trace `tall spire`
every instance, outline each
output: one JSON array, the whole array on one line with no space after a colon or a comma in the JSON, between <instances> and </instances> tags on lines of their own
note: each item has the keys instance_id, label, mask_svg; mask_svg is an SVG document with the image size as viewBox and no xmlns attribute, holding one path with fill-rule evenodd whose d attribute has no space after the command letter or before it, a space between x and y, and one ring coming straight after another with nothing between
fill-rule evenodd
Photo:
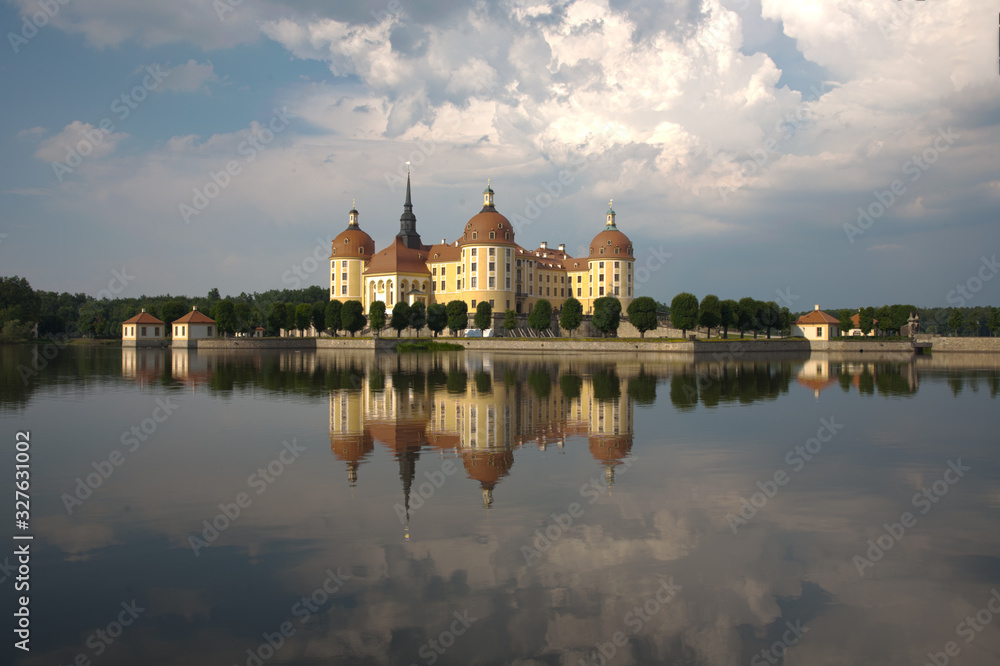
<instances>
[{"instance_id":1,"label":"tall spire","mask_svg":"<svg viewBox=\"0 0 1000 666\"><path fill-rule=\"evenodd\" d=\"M358 228L359 225L358 220L359 214L356 208L356 200L352 200L352 208L349 212L349 228Z\"/></svg>"},{"instance_id":2,"label":"tall spire","mask_svg":"<svg viewBox=\"0 0 1000 666\"><path fill-rule=\"evenodd\" d=\"M494 210L494 192L490 185L490 180L488 177L488 181L487 188L483 191L484 199L484 204L483 211Z\"/></svg>"},{"instance_id":3,"label":"tall spire","mask_svg":"<svg viewBox=\"0 0 1000 666\"><path fill-rule=\"evenodd\" d=\"M404 204L404 211L400 218L400 230L397 236L403 243L407 247L411 249L420 249L422 245L420 237L416 229L416 218L412 210L411 191L409 170L408 169L406 189L406 196Z\"/></svg>"},{"instance_id":4,"label":"tall spire","mask_svg":"<svg viewBox=\"0 0 1000 666\"><path fill-rule=\"evenodd\" d=\"M609 199L609 209L607 215L606 230L617 230L615 219L616 214L613 208L613 199Z\"/></svg>"}]
</instances>

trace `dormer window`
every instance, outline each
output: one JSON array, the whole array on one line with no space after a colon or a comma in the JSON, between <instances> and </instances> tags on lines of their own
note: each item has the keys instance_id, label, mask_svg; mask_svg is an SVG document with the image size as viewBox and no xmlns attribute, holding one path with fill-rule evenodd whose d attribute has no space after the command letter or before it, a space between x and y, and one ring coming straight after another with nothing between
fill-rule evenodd
<instances>
[{"instance_id":1,"label":"dormer window","mask_svg":"<svg viewBox=\"0 0 1000 666\"><path fill-rule=\"evenodd\" d=\"M474 231L472 235L473 240L477 239L477 232Z\"/></svg>"},{"instance_id":2,"label":"dormer window","mask_svg":"<svg viewBox=\"0 0 1000 666\"><path fill-rule=\"evenodd\" d=\"M494 231L491 231L490 234L490 239L495 239L496 235Z\"/></svg>"}]
</instances>

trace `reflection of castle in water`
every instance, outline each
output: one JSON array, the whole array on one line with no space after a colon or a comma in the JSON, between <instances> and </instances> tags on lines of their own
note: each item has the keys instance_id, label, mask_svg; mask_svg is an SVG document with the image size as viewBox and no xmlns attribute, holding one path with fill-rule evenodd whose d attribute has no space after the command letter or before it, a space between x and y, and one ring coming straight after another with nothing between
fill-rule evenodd
<instances>
[{"instance_id":1,"label":"reflection of castle in water","mask_svg":"<svg viewBox=\"0 0 1000 666\"><path fill-rule=\"evenodd\" d=\"M358 480L358 469L379 442L388 448L398 461L406 502L415 473L415 464L422 450L437 449L460 458L468 477L479 483L485 507L492 505L494 488L512 469L516 449L533 446L543 450L552 445L562 447L568 437L588 437L591 455L604 467L609 488L614 482L615 467L630 453L633 441L633 407L626 379L607 372L588 375L560 365L553 376L554 365L523 363L494 365L489 358L478 360L473 368L461 357L436 357L425 366L391 371L381 368L351 375L351 385L330 392L330 432L333 455L347 463L348 479L353 486Z\"/></svg>"},{"instance_id":2,"label":"reflection of castle in water","mask_svg":"<svg viewBox=\"0 0 1000 666\"><path fill-rule=\"evenodd\" d=\"M845 391L855 390L862 395L872 395L876 393L886 396L907 396L915 394L920 386L915 357L911 355L901 355L898 359L885 356L875 359L866 359L862 354L852 355L841 354L832 358L827 354L814 352L803 365L796 377L797 382L802 386L813 391L814 395L818 400L822 391L838 385Z\"/></svg>"}]
</instances>

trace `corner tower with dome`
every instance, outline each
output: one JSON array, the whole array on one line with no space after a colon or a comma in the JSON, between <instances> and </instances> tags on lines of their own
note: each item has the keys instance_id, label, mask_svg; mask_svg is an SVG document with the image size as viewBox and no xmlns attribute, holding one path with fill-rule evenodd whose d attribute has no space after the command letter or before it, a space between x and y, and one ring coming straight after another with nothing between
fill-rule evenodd
<instances>
[{"instance_id":1,"label":"corner tower with dome","mask_svg":"<svg viewBox=\"0 0 1000 666\"><path fill-rule=\"evenodd\" d=\"M552 249L545 240L532 250L518 244L512 223L496 209L495 193L488 181L483 194L483 208L466 222L456 240L425 245L417 231L409 172L399 232L387 247L376 252L373 239L359 227L356 207L350 210L348 227L332 242L330 299L362 301L366 313L375 301L383 301L389 311L396 302L433 304L464 300L472 313L481 302L489 302L497 315L509 309L521 314L529 314L540 299L547 299L556 310L571 296L581 301L585 314L593 313L593 302L604 295L620 298L624 310L634 297L634 257L632 241L617 228L615 211L609 208L604 229L593 238L587 259L569 256L563 243Z\"/></svg>"}]
</instances>

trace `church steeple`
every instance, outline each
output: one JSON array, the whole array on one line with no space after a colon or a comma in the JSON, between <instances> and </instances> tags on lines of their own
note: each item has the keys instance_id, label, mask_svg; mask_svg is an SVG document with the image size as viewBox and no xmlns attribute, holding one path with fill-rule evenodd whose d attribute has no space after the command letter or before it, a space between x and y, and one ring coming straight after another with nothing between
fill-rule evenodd
<instances>
[{"instance_id":1,"label":"church steeple","mask_svg":"<svg viewBox=\"0 0 1000 666\"><path fill-rule=\"evenodd\" d=\"M606 230L617 230L615 219L616 214L613 208L613 198L609 202L609 209L607 215Z\"/></svg>"},{"instance_id":2,"label":"church steeple","mask_svg":"<svg viewBox=\"0 0 1000 666\"><path fill-rule=\"evenodd\" d=\"M484 199L484 204L483 211L494 210L494 192L491 188L490 184L490 180L488 177L488 183L487 188L483 191Z\"/></svg>"},{"instance_id":3,"label":"church steeple","mask_svg":"<svg viewBox=\"0 0 1000 666\"><path fill-rule=\"evenodd\" d=\"M359 224L358 220L359 214L356 208L356 200L352 200L352 208L349 212L349 229L355 229L359 228Z\"/></svg>"},{"instance_id":4,"label":"church steeple","mask_svg":"<svg viewBox=\"0 0 1000 666\"><path fill-rule=\"evenodd\" d=\"M409 169L407 175L406 195L404 206L404 211L400 218L400 230L396 237L401 239L404 245L411 249L420 249L422 245L420 237L416 229L416 218L412 210L411 191Z\"/></svg>"}]
</instances>

